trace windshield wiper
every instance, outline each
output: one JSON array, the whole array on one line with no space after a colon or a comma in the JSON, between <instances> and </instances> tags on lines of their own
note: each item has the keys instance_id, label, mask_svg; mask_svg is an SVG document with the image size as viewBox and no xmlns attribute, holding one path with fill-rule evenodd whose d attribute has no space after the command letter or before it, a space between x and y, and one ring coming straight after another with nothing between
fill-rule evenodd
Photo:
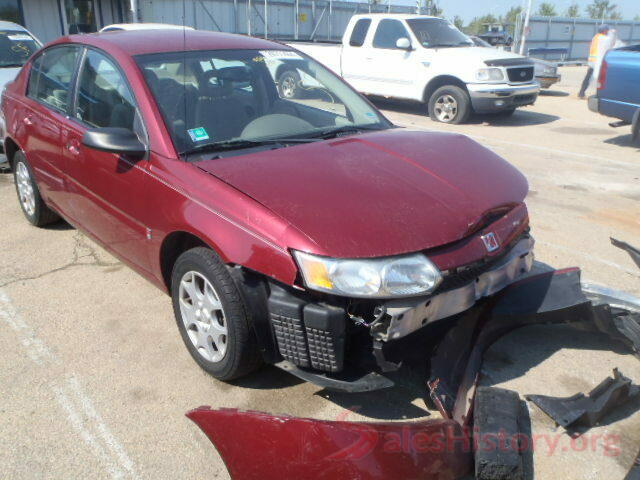
<instances>
[{"instance_id":1,"label":"windshield wiper","mask_svg":"<svg viewBox=\"0 0 640 480\"><path fill-rule=\"evenodd\" d=\"M334 138L343 134L360 133L364 131L375 131L383 129L379 127L365 126L357 126L345 126L324 130L317 133L317 137L324 139Z\"/></svg>"},{"instance_id":2,"label":"windshield wiper","mask_svg":"<svg viewBox=\"0 0 640 480\"><path fill-rule=\"evenodd\" d=\"M193 147L180 153L183 155L189 155L207 152L218 152L264 146L277 146L284 147L288 144L297 144L308 143L318 141L318 138L279 138L275 139L253 140L238 139L234 140L215 142Z\"/></svg>"}]
</instances>

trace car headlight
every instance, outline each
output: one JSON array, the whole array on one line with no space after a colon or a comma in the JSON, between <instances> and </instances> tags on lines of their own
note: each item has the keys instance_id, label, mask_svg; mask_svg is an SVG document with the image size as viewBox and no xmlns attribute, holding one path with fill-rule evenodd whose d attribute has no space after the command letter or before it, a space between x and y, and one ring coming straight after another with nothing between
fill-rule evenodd
<instances>
[{"instance_id":1,"label":"car headlight","mask_svg":"<svg viewBox=\"0 0 640 480\"><path fill-rule=\"evenodd\" d=\"M544 74L547 75L555 75L557 71L556 67L550 66L546 66L544 69Z\"/></svg>"},{"instance_id":2,"label":"car headlight","mask_svg":"<svg viewBox=\"0 0 640 480\"><path fill-rule=\"evenodd\" d=\"M504 74L501 68L485 68L477 71L476 76L477 80L482 81L499 81L504 80Z\"/></svg>"},{"instance_id":3,"label":"car headlight","mask_svg":"<svg viewBox=\"0 0 640 480\"><path fill-rule=\"evenodd\" d=\"M415 254L375 259L337 259L318 256L294 250L294 255L302 274L306 286L310 289L330 293L335 295L362 298L386 298L422 295L430 293L438 286L442 279L440 271L428 258L421 254Z\"/></svg>"}]
</instances>

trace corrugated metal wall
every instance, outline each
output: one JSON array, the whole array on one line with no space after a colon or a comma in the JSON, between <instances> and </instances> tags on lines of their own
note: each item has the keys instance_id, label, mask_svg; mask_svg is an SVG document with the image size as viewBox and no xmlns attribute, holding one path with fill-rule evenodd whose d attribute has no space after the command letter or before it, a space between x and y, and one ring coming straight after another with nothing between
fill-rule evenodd
<instances>
[{"instance_id":1,"label":"corrugated metal wall","mask_svg":"<svg viewBox=\"0 0 640 480\"><path fill-rule=\"evenodd\" d=\"M22 5L26 27L43 42L47 42L53 40L62 35L67 33L67 27L63 8L64 4L64 0L23 0ZM96 0L95 4L96 20L99 29L109 24L122 22L122 5L118 2L121 0Z\"/></svg>"},{"instance_id":2,"label":"corrugated metal wall","mask_svg":"<svg viewBox=\"0 0 640 480\"><path fill-rule=\"evenodd\" d=\"M601 23L599 20L562 18L532 17L530 23L531 30L526 42L526 50L533 48L565 48L569 51L566 60L585 60L588 56L590 43ZM628 43L640 43L640 22L624 21L607 21L606 23L617 30L619 40ZM548 58L558 58L557 54Z\"/></svg>"},{"instance_id":3,"label":"corrugated metal wall","mask_svg":"<svg viewBox=\"0 0 640 480\"><path fill-rule=\"evenodd\" d=\"M387 5L371 5L364 3L318 0L314 1L308 0L298 2L298 15L296 15L296 3L292 0L268 1L265 8L265 2L259 0L188 0L183 4L183 0L140 0L141 21L180 24L185 24L199 29L247 34L258 36L265 36L265 23L267 36L271 38L296 37L296 30L300 39L309 39L313 33L315 39L332 40L339 40L351 16L356 13L379 12L389 11ZM413 13L415 8L407 6L392 6L390 11L401 13ZM299 20L296 26L296 16Z\"/></svg>"}]
</instances>

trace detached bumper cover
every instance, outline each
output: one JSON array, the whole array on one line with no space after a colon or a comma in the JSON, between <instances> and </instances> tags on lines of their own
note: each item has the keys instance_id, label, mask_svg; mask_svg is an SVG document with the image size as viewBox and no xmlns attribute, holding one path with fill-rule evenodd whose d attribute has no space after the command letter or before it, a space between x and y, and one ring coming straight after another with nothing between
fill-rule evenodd
<instances>
[{"instance_id":1,"label":"detached bumper cover","mask_svg":"<svg viewBox=\"0 0 640 480\"><path fill-rule=\"evenodd\" d=\"M523 85L495 84L468 84L467 87L470 95L472 106L477 113L484 113L497 112L523 106L534 104L540 92L540 85L536 82Z\"/></svg>"},{"instance_id":2,"label":"detached bumper cover","mask_svg":"<svg viewBox=\"0 0 640 480\"><path fill-rule=\"evenodd\" d=\"M549 75L545 76L537 76L535 77L536 79L540 84L542 88L548 88L557 83L561 80L561 75Z\"/></svg>"}]
</instances>

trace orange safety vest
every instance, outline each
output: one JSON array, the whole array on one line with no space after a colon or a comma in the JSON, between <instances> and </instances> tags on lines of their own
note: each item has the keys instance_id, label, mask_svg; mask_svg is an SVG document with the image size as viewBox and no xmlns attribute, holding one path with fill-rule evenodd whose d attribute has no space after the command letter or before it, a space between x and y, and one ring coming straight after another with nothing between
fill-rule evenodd
<instances>
[{"instance_id":1,"label":"orange safety vest","mask_svg":"<svg viewBox=\"0 0 640 480\"><path fill-rule=\"evenodd\" d=\"M591 43L589 57L588 62L596 62L598 57L601 46L601 42L606 38L606 35L600 33L595 35Z\"/></svg>"}]
</instances>

